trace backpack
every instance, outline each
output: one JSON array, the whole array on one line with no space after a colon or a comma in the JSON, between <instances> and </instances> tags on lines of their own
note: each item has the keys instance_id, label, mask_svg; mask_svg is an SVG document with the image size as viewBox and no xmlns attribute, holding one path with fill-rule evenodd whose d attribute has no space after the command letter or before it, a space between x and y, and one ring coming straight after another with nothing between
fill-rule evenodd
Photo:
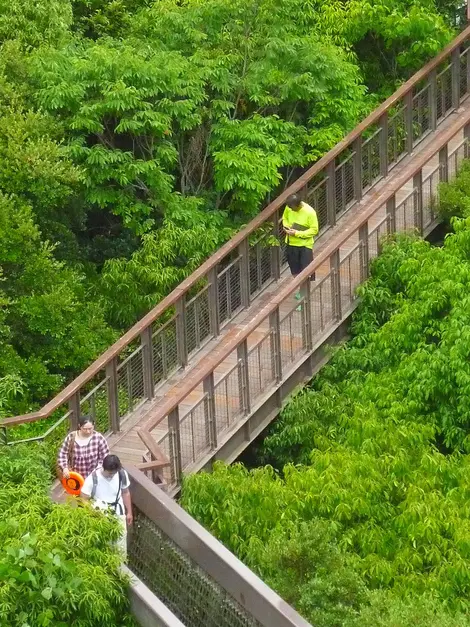
<instances>
[{"instance_id":1,"label":"backpack","mask_svg":"<svg viewBox=\"0 0 470 627\"><path fill-rule=\"evenodd\" d=\"M113 507L115 514L119 503L119 499L121 495L121 489L122 483L126 482L124 471L125 470L121 469L118 471L119 475L119 481L118 488L115 501L109 504L109 506ZM93 482L91 494L89 499L93 500L95 496L98 482L97 472L95 469L92 473L92 482Z\"/></svg>"}]
</instances>

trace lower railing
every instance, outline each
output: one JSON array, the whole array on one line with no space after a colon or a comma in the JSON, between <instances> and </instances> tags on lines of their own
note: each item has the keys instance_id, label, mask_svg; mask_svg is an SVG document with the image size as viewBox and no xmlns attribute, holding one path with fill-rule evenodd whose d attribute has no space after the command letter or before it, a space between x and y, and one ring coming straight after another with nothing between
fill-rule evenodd
<instances>
[{"instance_id":1,"label":"lower railing","mask_svg":"<svg viewBox=\"0 0 470 627\"><path fill-rule=\"evenodd\" d=\"M183 383L167 402L159 406L139 432L152 455L161 449L171 462L166 480L173 495L179 489L183 473L196 471L208 463L235 432L249 425L249 418L305 361L356 305L356 287L368 277L370 260L379 254L382 238L388 234L412 230L423 235L436 223L435 209L440 183L455 177L459 163L468 153L470 111L465 111L451 127L437 137L435 142L424 148L408 167L394 177L377 198L352 218L345 229L335 237L306 270L273 296L267 306L247 324L243 331L235 331L231 339L205 359L203 366L189 372ZM168 431L158 436L153 430L167 421ZM300 302L293 298L295 291L302 293ZM315 271L318 277L315 282L308 280ZM195 404L191 400L198 392L200 400ZM245 433L245 440L250 441L250 433Z\"/></svg>"},{"instance_id":2,"label":"lower railing","mask_svg":"<svg viewBox=\"0 0 470 627\"><path fill-rule=\"evenodd\" d=\"M129 466L134 514L134 522L128 544L129 567L132 571L186 627L310 627L306 621L179 506L138 470Z\"/></svg>"}]
</instances>

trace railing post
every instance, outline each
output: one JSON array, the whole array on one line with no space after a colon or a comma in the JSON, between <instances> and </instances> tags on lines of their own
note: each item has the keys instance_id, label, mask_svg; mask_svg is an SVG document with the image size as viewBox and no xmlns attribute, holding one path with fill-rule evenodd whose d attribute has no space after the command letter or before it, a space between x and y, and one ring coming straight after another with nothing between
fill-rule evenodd
<instances>
[{"instance_id":1,"label":"railing post","mask_svg":"<svg viewBox=\"0 0 470 627\"><path fill-rule=\"evenodd\" d=\"M211 331L214 338L218 336L220 332L219 311L218 275L217 270L217 264L208 272L207 278L209 286L208 296L209 298L209 311Z\"/></svg>"},{"instance_id":2,"label":"railing post","mask_svg":"<svg viewBox=\"0 0 470 627\"><path fill-rule=\"evenodd\" d=\"M242 412L245 416L249 414L251 410L250 401L249 375L248 372L248 351L247 340L245 339L237 348L238 370L239 392L239 396L242 407Z\"/></svg>"},{"instance_id":3,"label":"railing post","mask_svg":"<svg viewBox=\"0 0 470 627\"><path fill-rule=\"evenodd\" d=\"M468 48L466 52L466 95L470 95L470 48Z\"/></svg>"},{"instance_id":4,"label":"railing post","mask_svg":"<svg viewBox=\"0 0 470 627\"><path fill-rule=\"evenodd\" d=\"M184 293L178 300L175 307L176 311L176 322L177 344L177 351L178 363L182 368L186 367L188 360L188 358L186 328L186 318L185 297Z\"/></svg>"},{"instance_id":5,"label":"railing post","mask_svg":"<svg viewBox=\"0 0 470 627\"><path fill-rule=\"evenodd\" d=\"M281 255L280 242L281 238L280 227L280 213L278 209L274 213L272 218L273 222L272 230L272 234L278 243L278 245L271 246L271 275L276 282L280 279L281 271Z\"/></svg>"},{"instance_id":6,"label":"railing post","mask_svg":"<svg viewBox=\"0 0 470 627\"><path fill-rule=\"evenodd\" d=\"M406 139L406 149L408 153L411 153L413 149L413 93L411 88L404 97L405 107L405 117Z\"/></svg>"},{"instance_id":7,"label":"railing post","mask_svg":"<svg viewBox=\"0 0 470 627\"><path fill-rule=\"evenodd\" d=\"M239 246L238 250L240 257L240 277L241 295L242 307L246 309L250 306L250 279L249 256L249 242L247 236Z\"/></svg>"},{"instance_id":8,"label":"railing post","mask_svg":"<svg viewBox=\"0 0 470 627\"><path fill-rule=\"evenodd\" d=\"M439 158L440 178L440 182L448 182L448 146L447 144L441 148L439 152Z\"/></svg>"},{"instance_id":9,"label":"railing post","mask_svg":"<svg viewBox=\"0 0 470 627\"><path fill-rule=\"evenodd\" d=\"M144 393L145 397L150 400L154 397L153 349L152 328L151 323L140 335L143 354L143 371Z\"/></svg>"},{"instance_id":10,"label":"railing post","mask_svg":"<svg viewBox=\"0 0 470 627\"><path fill-rule=\"evenodd\" d=\"M379 148L380 170L381 176L385 178L388 173L388 112L386 111L380 118L379 123L381 131L380 133Z\"/></svg>"},{"instance_id":11,"label":"railing post","mask_svg":"<svg viewBox=\"0 0 470 627\"><path fill-rule=\"evenodd\" d=\"M369 273L369 235L368 222L365 222L359 229L360 253L360 279L362 283L367 280Z\"/></svg>"},{"instance_id":12,"label":"railing post","mask_svg":"<svg viewBox=\"0 0 470 627\"><path fill-rule=\"evenodd\" d=\"M80 392L78 391L69 399L68 404L68 408L71 413L69 421L72 429L78 429L78 421L80 417L81 413L80 402Z\"/></svg>"},{"instance_id":13,"label":"railing post","mask_svg":"<svg viewBox=\"0 0 470 627\"><path fill-rule=\"evenodd\" d=\"M414 222L415 226L418 230L419 234L422 234L424 225L422 189L422 170L414 175L413 179L414 197L413 195L414 209Z\"/></svg>"},{"instance_id":14,"label":"railing post","mask_svg":"<svg viewBox=\"0 0 470 627\"><path fill-rule=\"evenodd\" d=\"M458 109L460 102L460 50L458 46L457 48L452 51L451 58L451 69L452 91L452 105L453 109Z\"/></svg>"},{"instance_id":15,"label":"railing post","mask_svg":"<svg viewBox=\"0 0 470 627\"><path fill-rule=\"evenodd\" d=\"M341 287L340 274L340 252L338 248L329 258L332 280L332 302L333 316L335 320L340 321L342 317Z\"/></svg>"},{"instance_id":16,"label":"railing post","mask_svg":"<svg viewBox=\"0 0 470 627\"><path fill-rule=\"evenodd\" d=\"M117 358L113 358L106 366L108 411L110 427L113 433L120 432L120 427L119 403L118 392L118 383L117 362ZM144 363L144 387L145 385L145 361Z\"/></svg>"},{"instance_id":17,"label":"railing post","mask_svg":"<svg viewBox=\"0 0 470 627\"><path fill-rule=\"evenodd\" d=\"M326 167L327 185L327 222L329 226L333 227L336 223L336 205L335 198L336 194L335 181L335 164L334 159L328 163Z\"/></svg>"},{"instance_id":18,"label":"railing post","mask_svg":"<svg viewBox=\"0 0 470 627\"><path fill-rule=\"evenodd\" d=\"M250 416L251 408L248 356L248 349L247 340L245 339L237 348L238 372L239 396L243 416ZM246 420L243 427L244 438L247 442L251 441L251 425L250 420Z\"/></svg>"},{"instance_id":19,"label":"railing post","mask_svg":"<svg viewBox=\"0 0 470 627\"><path fill-rule=\"evenodd\" d=\"M209 442L211 450L215 450L217 447L217 436L216 413L215 401L214 382L214 374L212 371L203 381L203 391L206 396L205 403L206 435Z\"/></svg>"},{"instance_id":20,"label":"railing post","mask_svg":"<svg viewBox=\"0 0 470 627\"><path fill-rule=\"evenodd\" d=\"M304 298L303 304L301 309L302 321L302 333L303 345L307 351L311 351L313 346L312 320L311 305L311 300L312 296L311 291L311 282L309 277L301 288L301 294L303 294Z\"/></svg>"},{"instance_id":21,"label":"railing post","mask_svg":"<svg viewBox=\"0 0 470 627\"><path fill-rule=\"evenodd\" d=\"M396 233L396 198L395 193L392 197L387 200L386 205L386 211L389 218L388 222L389 226L389 233Z\"/></svg>"},{"instance_id":22,"label":"railing post","mask_svg":"<svg viewBox=\"0 0 470 627\"><path fill-rule=\"evenodd\" d=\"M180 486L182 481L182 467L181 446L180 431L179 408L177 407L171 411L168 416L168 430L170 457L170 462L171 479L176 485Z\"/></svg>"},{"instance_id":23,"label":"railing post","mask_svg":"<svg viewBox=\"0 0 470 627\"><path fill-rule=\"evenodd\" d=\"M355 200L359 202L362 198L362 137L361 135L355 139L353 143L354 156L353 160L354 166L354 196Z\"/></svg>"},{"instance_id":24,"label":"railing post","mask_svg":"<svg viewBox=\"0 0 470 627\"><path fill-rule=\"evenodd\" d=\"M436 130L437 126L437 99L438 95L437 92L437 70L433 69L429 75L430 87L430 93L429 97L430 103L429 102L430 110L430 126L432 131Z\"/></svg>"},{"instance_id":25,"label":"railing post","mask_svg":"<svg viewBox=\"0 0 470 627\"><path fill-rule=\"evenodd\" d=\"M282 360L281 347L280 324L280 316L279 307L275 307L277 308L270 314L269 319L271 343L271 356L273 375L274 378L277 383L281 382L282 378Z\"/></svg>"},{"instance_id":26,"label":"railing post","mask_svg":"<svg viewBox=\"0 0 470 627\"><path fill-rule=\"evenodd\" d=\"M470 124L466 124L463 132L465 141L464 148L464 156L466 159L470 157ZM470 4L470 0L469 0L469 4Z\"/></svg>"}]
</instances>

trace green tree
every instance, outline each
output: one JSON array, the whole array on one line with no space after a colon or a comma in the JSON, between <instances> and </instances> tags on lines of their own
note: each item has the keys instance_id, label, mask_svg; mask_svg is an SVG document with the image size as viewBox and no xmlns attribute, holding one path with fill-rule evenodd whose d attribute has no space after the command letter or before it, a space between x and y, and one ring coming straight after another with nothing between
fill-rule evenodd
<instances>
[{"instance_id":1,"label":"green tree","mask_svg":"<svg viewBox=\"0 0 470 627\"><path fill-rule=\"evenodd\" d=\"M338 539L335 533L336 526L320 520L310 520L299 525L293 525L289 532L284 525L279 533L273 533L263 551L264 573L267 583L277 590L286 601L296 606L316 627L343 627L348 619L352 619L358 616L361 604L367 602L367 590L361 578L348 563L348 557L343 554L338 547Z\"/></svg>"},{"instance_id":2,"label":"green tree","mask_svg":"<svg viewBox=\"0 0 470 627\"><path fill-rule=\"evenodd\" d=\"M41 233L42 239L57 243L54 248L54 255L74 262L81 258L77 237L84 229L84 218L83 207L73 200L80 187L81 173L66 156L64 146L60 145L61 133L56 120L38 113L15 111L10 108L6 110L0 119L0 189L7 195L13 195L24 200L32 208L32 216Z\"/></svg>"},{"instance_id":3,"label":"green tree","mask_svg":"<svg viewBox=\"0 0 470 627\"><path fill-rule=\"evenodd\" d=\"M43 0L39 2L32 0L0 0L0 42L11 40L18 41L25 50L45 44L59 45L67 39L69 30L72 23L72 15L71 4L69 0Z\"/></svg>"},{"instance_id":4,"label":"green tree","mask_svg":"<svg viewBox=\"0 0 470 627\"><path fill-rule=\"evenodd\" d=\"M376 592L369 595L369 602L363 606L360 614L344 623L344 627L383 627L468 627L470 620L466 614L461 612L453 613L449 612L433 597L425 594L416 598L401 599L389 593Z\"/></svg>"},{"instance_id":5,"label":"green tree","mask_svg":"<svg viewBox=\"0 0 470 627\"><path fill-rule=\"evenodd\" d=\"M161 228L144 235L141 246L128 260L122 257L108 260L104 265L100 281L100 292L104 297L107 304L107 319L119 327L130 325L161 300L193 271L202 264L204 260L227 240L234 231L226 226L226 216L220 212L205 212L199 208L196 200L191 211L168 211Z\"/></svg>"},{"instance_id":6,"label":"green tree","mask_svg":"<svg viewBox=\"0 0 470 627\"><path fill-rule=\"evenodd\" d=\"M17 376L28 387L20 386L24 396L19 400L19 393L8 396L13 405L8 406L4 403L4 411L26 411L33 403L45 398L76 371L84 368L112 341L114 334L104 321L102 307L95 294L90 294L83 274L54 259L52 245L41 240L40 233L33 221L30 207L13 196L0 195L0 268L2 272L0 299L1 310L0 327L0 377Z\"/></svg>"},{"instance_id":7,"label":"green tree","mask_svg":"<svg viewBox=\"0 0 470 627\"><path fill-rule=\"evenodd\" d=\"M137 11L149 2L146 0L73 0L72 4L73 14L73 29L89 39L95 39L99 37L110 36L118 38L125 35L132 23L132 19Z\"/></svg>"},{"instance_id":8,"label":"green tree","mask_svg":"<svg viewBox=\"0 0 470 627\"><path fill-rule=\"evenodd\" d=\"M167 205L174 206L182 199L173 192L171 171L178 159L178 154L171 139L173 123L184 129L192 129L200 123L197 107L204 97L201 77L181 55L152 49L143 42L122 42L108 40L97 43L76 43L60 51L40 52L33 58L32 69L37 86L36 99L41 108L55 114L62 120L68 135L68 151L75 162L85 169L85 197L89 206L113 213L121 218L124 225L140 235L157 225L156 221Z\"/></svg>"}]
</instances>

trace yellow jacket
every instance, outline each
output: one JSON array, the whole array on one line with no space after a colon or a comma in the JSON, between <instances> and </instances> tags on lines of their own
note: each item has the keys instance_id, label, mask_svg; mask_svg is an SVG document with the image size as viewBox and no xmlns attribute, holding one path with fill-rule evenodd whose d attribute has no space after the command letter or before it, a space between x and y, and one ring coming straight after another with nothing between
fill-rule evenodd
<instances>
[{"instance_id":1,"label":"yellow jacket","mask_svg":"<svg viewBox=\"0 0 470 627\"><path fill-rule=\"evenodd\" d=\"M296 236L286 235L286 244L293 246L304 247L312 249L314 242L314 236L317 235L319 228L317 215L314 209L305 202L301 202L300 208L296 211L286 206L283 214L282 223L285 228L294 228L298 225L305 228L302 230L296 230Z\"/></svg>"}]
</instances>

